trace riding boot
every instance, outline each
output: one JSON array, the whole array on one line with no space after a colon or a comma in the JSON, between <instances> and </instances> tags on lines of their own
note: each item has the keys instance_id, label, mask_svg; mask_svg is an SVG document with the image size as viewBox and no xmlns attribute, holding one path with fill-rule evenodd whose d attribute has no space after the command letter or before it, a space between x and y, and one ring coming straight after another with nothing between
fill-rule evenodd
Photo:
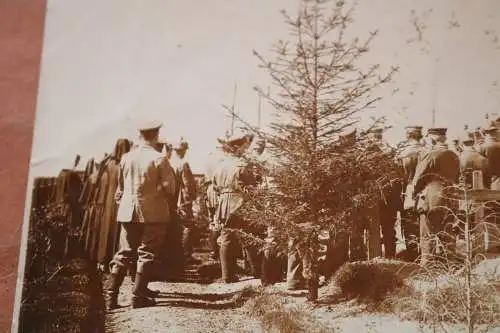
<instances>
[{"instance_id":1,"label":"riding boot","mask_svg":"<svg viewBox=\"0 0 500 333\"><path fill-rule=\"evenodd\" d=\"M149 296L147 285L149 281L148 280L147 274L142 273L137 271L135 278L135 283L133 292L132 307L134 308L138 308L154 306L156 303L154 299Z\"/></svg>"},{"instance_id":2,"label":"riding boot","mask_svg":"<svg viewBox=\"0 0 500 333\"><path fill-rule=\"evenodd\" d=\"M119 271L111 274L108 283L108 288L106 289L105 306L108 311L113 310L119 308L118 299L119 289L125 277L125 272Z\"/></svg>"}]
</instances>

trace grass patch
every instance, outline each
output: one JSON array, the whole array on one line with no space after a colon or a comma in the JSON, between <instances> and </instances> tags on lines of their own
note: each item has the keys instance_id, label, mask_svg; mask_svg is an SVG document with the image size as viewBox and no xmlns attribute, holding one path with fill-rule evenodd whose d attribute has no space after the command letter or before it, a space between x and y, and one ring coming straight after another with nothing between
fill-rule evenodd
<instances>
[{"instance_id":1,"label":"grass patch","mask_svg":"<svg viewBox=\"0 0 500 333\"><path fill-rule=\"evenodd\" d=\"M325 326L320 323L306 310L302 310L298 307L292 307L288 305L285 298L281 296L272 294L264 294L251 299L246 305L246 309L250 315L257 318L260 322L261 326L265 332L272 333L286 333L290 332L295 333L333 333L334 330Z\"/></svg>"},{"instance_id":2,"label":"grass patch","mask_svg":"<svg viewBox=\"0 0 500 333\"><path fill-rule=\"evenodd\" d=\"M451 277L445 283L436 283L432 286L424 290L418 291L408 291L403 295L395 295L387 300L386 304L403 319L410 320L417 320L422 323L427 324L465 324L467 321L467 286L463 277ZM497 325L500 321L500 293L495 289L495 284L490 281L482 279L473 281L471 285L471 312L473 322L477 325Z\"/></svg>"}]
</instances>

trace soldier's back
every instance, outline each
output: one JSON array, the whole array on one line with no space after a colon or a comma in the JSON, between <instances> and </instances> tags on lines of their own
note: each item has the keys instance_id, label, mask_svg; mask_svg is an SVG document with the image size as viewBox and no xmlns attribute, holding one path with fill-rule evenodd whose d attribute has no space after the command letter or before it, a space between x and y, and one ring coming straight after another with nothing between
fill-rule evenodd
<instances>
[{"instance_id":1,"label":"soldier's back","mask_svg":"<svg viewBox=\"0 0 500 333\"><path fill-rule=\"evenodd\" d=\"M485 156L488 161L489 167L493 176L498 177L500 176L500 142L494 141L490 141L482 144L480 148L480 153Z\"/></svg>"}]
</instances>

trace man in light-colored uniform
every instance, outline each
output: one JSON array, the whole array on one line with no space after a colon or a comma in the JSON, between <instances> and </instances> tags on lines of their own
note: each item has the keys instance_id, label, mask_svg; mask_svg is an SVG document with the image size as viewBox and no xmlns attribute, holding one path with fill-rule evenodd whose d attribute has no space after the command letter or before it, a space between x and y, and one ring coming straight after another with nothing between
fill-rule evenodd
<instances>
[{"instance_id":1,"label":"man in light-colored uniform","mask_svg":"<svg viewBox=\"0 0 500 333\"><path fill-rule=\"evenodd\" d=\"M159 130L162 124L156 121L139 126L139 131L143 142L135 149L124 155L120 163L119 182L116 198L119 204L117 220L121 225L121 231L118 250L110 264L111 277L107 292L106 304L108 309L118 308L117 299L118 293L128 267L133 263L137 255L137 265L132 304L134 308L154 305L155 301L147 287L155 260L161 249L166 233L166 224L170 222L169 198L175 191L174 177L167 158L157 149Z\"/></svg>"},{"instance_id":2,"label":"man in light-colored uniform","mask_svg":"<svg viewBox=\"0 0 500 333\"><path fill-rule=\"evenodd\" d=\"M453 151L449 149L446 140L447 128L432 128L427 131L433 148L422 154L422 157L417 166L412 183L412 198L417 199L417 210L420 215L420 233L421 255L421 264L424 265L428 263L430 256L438 250L438 246L446 252L441 251L441 254L448 255L453 255L455 250L455 238L452 233L452 228L455 222L454 216L448 212L456 208L456 201L448 198L446 194L447 188L457 184L459 180L460 170L460 162L458 157ZM439 239L438 243L434 242Z\"/></svg>"},{"instance_id":3,"label":"man in light-colored uniform","mask_svg":"<svg viewBox=\"0 0 500 333\"><path fill-rule=\"evenodd\" d=\"M403 184L405 191L403 208L401 212L401 231L405 240L406 248L409 260L415 260L418 256L419 221L415 203L411 195L411 186L419 159L422 153L424 148L421 142L422 136L422 126L406 126L407 136L407 144L401 153L399 157L403 170L404 177Z\"/></svg>"},{"instance_id":4,"label":"man in light-colored uniform","mask_svg":"<svg viewBox=\"0 0 500 333\"><path fill-rule=\"evenodd\" d=\"M248 148L254 136L247 135L224 142L226 155L227 154L226 158L220 162L214 174L213 181L219 194L219 198L215 215L216 224L220 224L221 228L220 237L220 257L223 282L229 283L237 281L236 270L236 263L238 242L238 238L235 229L241 229L245 223L243 217L238 213L244 202L244 187L248 180L248 169L245 162L241 157Z\"/></svg>"}]
</instances>

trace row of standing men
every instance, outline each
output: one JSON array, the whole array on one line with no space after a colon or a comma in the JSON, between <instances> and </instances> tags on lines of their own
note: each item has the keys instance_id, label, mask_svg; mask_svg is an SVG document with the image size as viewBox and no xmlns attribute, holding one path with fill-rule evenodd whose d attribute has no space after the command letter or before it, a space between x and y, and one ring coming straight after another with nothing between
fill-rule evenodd
<instances>
[{"instance_id":1,"label":"row of standing men","mask_svg":"<svg viewBox=\"0 0 500 333\"><path fill-rule=\"evenodd\" d=\"M329 275L343 263L349 260L354 261L383 256L389 258L396 258L396 225L398 211L401 218L401 229L406 249L398 254L404 259L415 260L419 257L422 264L427 263L433 254L439 253L453 256L455 252L456 238L459 224L456 217L464 214L465 207L455 200L450 200L446 192L450 187L459 183L461 175L467 187L472 188L472 171L482 171L482 187L486 189L500 190L500 162L499 121L486 124L484 128L473 131L467 131L450 147L447 142L447 128L428 128L425 144L422 126L406 126L407 136L403 149L396 154L395 166L400 176L398 181L391 182L391 186L376 208L370 212L373 216L371 221L367 222L362 217L357 221L352 222L353 228L349 234L341 233L334 236L330 256L327 260ZM487 206L489 221L494 225L499 224L495 216L500 212L493 202ZM351 133L345 142L355 144L355 133ZM381 132L379 137L379 145L383 147ZM459 215L450 214L450 209ZM362 239L366 231L367 240Z\"/></svg>"},{"instance_id":2,"label":"row of standing men","mask_svg":"<svg viewBox=\"0 0 500 333\"><path fill-rule=\"evenodd\" d=\"M425 142L421 126L406 126L407 136L402 150L397 153L395 163L399 176L398 180L391 183L389 191L385 191L376 209L369 209L370 219L366 219L361 212L358 221L353 221L350 233L333 233L325 261L320 272L327 277L331 276L336 269L346 262L378 257L396 258L396 227L398 211L401 218L401 229L406 249L398 254L402 258L413 261L419 257L422 264L427 263L433 254L439 253L453 256L455 252L457 228L457 220L448 210L453 209L460 214L465 213L455 200L448 200L445 192L449 186L458 184L462 174L468 187L472 187L472 171L481 171L484 189L500 190L500 148L498 122L492 122L483 128L472 132L467 131L450 147L447 142L447 128L428 128ZM238 162L241 155L247 152L253 136L244 136L226 142L226 153L233 158L225 158L209 180L209 186L207 190L208 206L215 225L212 232L213 254L220 253L223 279L227 282L235 281L235 255L230 250L237 242L234 229L243 229L258 236L264 235L263 229L256 233L238 212L244 199L237 194L239 184L250 184L256 181L255 175L245 175L245 163ZM243 249L254 276L261 277L263 281L276 281L281 273L259 268L273 266L278 269L282 267L276 259L267 255L259 256L259 250L251 246ZM307 279L304 275L304 259L295 251L288 251L287 282L289 289L307 288ZM372 143L383 152L388 148L382 138L382 130L375 130ZM489 206L490 223L498 224L495 218L498 208L494 204ZM356 140L355 131L343 137L344 145L354 144ZM258 143L253 151L262 154L264 146Z\"/></svg>"}]
</instances>

